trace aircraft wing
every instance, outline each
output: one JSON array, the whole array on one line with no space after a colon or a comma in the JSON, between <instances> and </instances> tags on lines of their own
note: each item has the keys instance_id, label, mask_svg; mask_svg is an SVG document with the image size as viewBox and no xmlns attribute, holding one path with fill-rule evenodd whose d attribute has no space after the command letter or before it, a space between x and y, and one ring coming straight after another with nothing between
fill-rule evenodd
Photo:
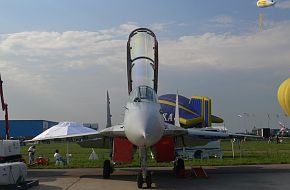
<instances>
[{"instance_id":1,"label":"aircraft wing","mask_svg":"<svg viewBox=\"0 0 290 190\"><path fill-rule=\"evenodd\" d=\"M193 129L191 128L186 130L188 130L188 137L194 138L205 139L223 139L240 138L245 138L245 137L249 138L253 138L258 139L262 138L261 136L251 135L245 134L231 133L220 131L205 130L201 128L202 129Z\"/></svg>"},{"instance_id":2,"label":"aircraft wing","mask_svg":"<svg viewBox=\"0 0 290 190\"><path fill-rule=\"evenodd\" d=\"M188 130L181 127L176 126L168 123L165 123L165 128L163 136L177 136L186 135L188 134Z\"/></svg>"},{"instance_id":3,"label":"aircraft wing","mask_svg":"<svg viewBox=\"0 0 290 190\"><path fill-rule=\"evenodd\" d=\"M193 129L191 128L186 130L188 130L188 136L193 138L206 139L221 139L230 138L229 134L224 132L216 131L208 131L200 129Z\"/></svg>"},{"instance_id":4,"label":"aircraft wing","mask_svg":"<svg viewBox=\"0 0 290 190\"><path fill-rule=\"evenodd\" d=\"M167 123L166 122L165 127L164 136L186 136L190 138L197 139L222 139L241 138L245 138L243 137L252 138L261 138L260 136L250 135L244 134L230 133L219 131L205 130L202 128L193 128L187 129L180 127Z\"/></svg>"},{"instance_id":5,"label":"aircraft wing","mask_svg":"<svg viewBox=\"0 0 290 190\"><path fill-rule=\"evenodd\" d=\"M263 139L263 137L262 136L252 135L247 134L233 133L228 133L230 138L244 138L244 137L248 138Z\"/></svg>"},{"instance_id":6,"label":"aircraft wing","mask_svg":"<svg viewBox=\"0 0 290 190\"><path fill-rule=\"evenodd\" d=\"M117 125L110 127L104 129L99 132L99 136L109 137L113 137L117 136L122 137L126 137L124 129L124 125L122 124L118 124L120 125Z\"/></svg>"},{"instance_id":7,"label":"aircraft wing","mask_svg":"<svg viewBox=\"0 0 290 190\"><path fill-rule=\"evenodd\" d=\"M118 125L106 128L102 130L97 134L97 138L85 140L83 141L77 142L81 147L88 148L111 148L110 146L111 142L110 138L112 138L116 136L121 137L127 137L125 136L124 125L122 124Z\"/></svg>"}]
</instances>

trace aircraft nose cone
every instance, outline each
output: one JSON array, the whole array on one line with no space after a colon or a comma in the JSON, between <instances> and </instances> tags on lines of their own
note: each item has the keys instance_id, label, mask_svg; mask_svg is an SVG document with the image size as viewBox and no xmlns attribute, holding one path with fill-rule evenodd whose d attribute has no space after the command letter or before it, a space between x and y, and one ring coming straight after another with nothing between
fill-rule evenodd
<instances>
[{"instance_id":1,"label":"aircraft nose cone","mask_svg":"<svg viewBox=\"0 0 290 190\"><path fill-rule=\"evenodd\" d=\"M144 122L140 121L140 123L134 125L135 129L134 129L136 133L133 135L131 135L129 136L134 138L131 138L135 145L136 144L138 146L150 146L156 143L159 139L159 137L161 133L161 131L158 131L159 126L158 122L157 124L154 120L149 122ZM131 139L128 136L129 140Z\"/></svg>"},{"instance_id":2,"label":"aircraft nose cone","mask_svg":"<svg viewBox=\"0 0 290 190\"><path fill-rule=\"evenodd\" d=\"M155 114L155 110L154 107L150 107L150 105L145 104L140 107L134 108L134 111L128 113L125 117L124 123L125 127L125 133L129 141L133 143L134 145L139 146L151 146L159 141L163 134L163 119L159 112Z\"/></svg>"}]
</instances>

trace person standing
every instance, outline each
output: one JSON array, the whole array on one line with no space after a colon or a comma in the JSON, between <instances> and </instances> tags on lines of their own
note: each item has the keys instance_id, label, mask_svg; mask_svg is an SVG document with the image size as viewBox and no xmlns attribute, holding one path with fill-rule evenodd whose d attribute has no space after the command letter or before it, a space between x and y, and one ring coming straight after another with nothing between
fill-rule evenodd
<instances>
[{"instance_id":1,"label":"person standing","mask_svg":"<svg viewBox=\"0 0 290 190\"><path fill-rule=\"evenodd\" d=\"M29 163L31 166L34 162L34 156L36 149L35 145L31 145L33 146L30 146L28 150L29 159Z\"/></svg>"}]
</instances>

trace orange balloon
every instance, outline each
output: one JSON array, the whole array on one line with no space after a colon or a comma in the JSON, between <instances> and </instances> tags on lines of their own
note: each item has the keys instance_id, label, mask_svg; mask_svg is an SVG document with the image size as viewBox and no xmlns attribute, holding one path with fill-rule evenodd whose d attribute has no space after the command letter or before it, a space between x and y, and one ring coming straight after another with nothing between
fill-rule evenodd
<instances>
[{"instance_id":1,"label":"orange balloon","mask_svg":"<svg viewBox=\"0 0 290 190\"><path fill-rule=\"evenodd\" d=\"M287 79L283 82L281 84L278 89L277 95L278 101L281 107L285 113L289 116L290 116L290 78Z\"/></svg>"}]
</instances>

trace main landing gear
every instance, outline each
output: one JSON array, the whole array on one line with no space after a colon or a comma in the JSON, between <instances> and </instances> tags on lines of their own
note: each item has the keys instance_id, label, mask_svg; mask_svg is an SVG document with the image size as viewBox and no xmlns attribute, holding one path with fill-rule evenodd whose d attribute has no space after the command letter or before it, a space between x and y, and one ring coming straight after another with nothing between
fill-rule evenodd
<instances>
[{"instance_id":1,"label":"main landing gear","mask_svg":"<svg viewBox=\"0 0 290 190\"><path fill-rule=\"evenodd\" d=\"M110 160L106 160L104 161L103 170L103 178L106 179L110 178L110 174L112 174L114 169L113 166L113 165Z\"/></svg>"},{"instance_id":2,"label":"main landing gear","mask_svg":"<svg viewBox=\"0 0 290 190\"><path fill-rule=\"evenodd\" d=\"M184 160L180 158L178 160L174 162L174 170L176 174L177 175L181 175L179 174L185 170Z\"/></svg>"}]
</instances>

